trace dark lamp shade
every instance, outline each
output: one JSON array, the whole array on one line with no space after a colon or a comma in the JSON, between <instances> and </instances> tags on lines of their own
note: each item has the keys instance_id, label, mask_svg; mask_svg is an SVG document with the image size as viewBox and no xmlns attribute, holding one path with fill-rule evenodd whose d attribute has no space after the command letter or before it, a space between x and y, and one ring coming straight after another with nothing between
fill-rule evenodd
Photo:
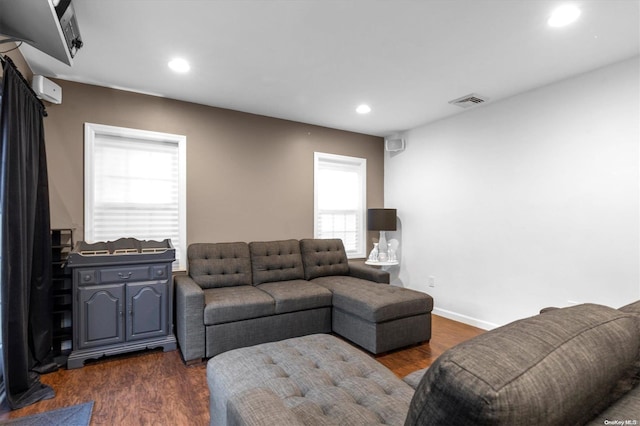
<instances>
[{"instance_id":1,"label":"dark lamp shade","mask_svg":"<svg viewBox=\"0 0 640 426\"><path fill-rule=\"evenodd\" d=\"M396 231L396 223L397 209L368 209L367 220L367 226L368 230L373 231Z\"/></svg>"}]
</instances>

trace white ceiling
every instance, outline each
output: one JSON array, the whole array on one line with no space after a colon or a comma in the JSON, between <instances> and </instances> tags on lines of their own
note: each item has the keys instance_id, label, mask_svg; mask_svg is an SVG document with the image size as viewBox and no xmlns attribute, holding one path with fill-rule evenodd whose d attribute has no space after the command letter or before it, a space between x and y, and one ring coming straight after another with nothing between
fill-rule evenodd
<instances>
[{"instance_id":1,"label":"white ceiling","mask_svg":"<svg viewBox=\"0 0 640 426\"><path fill-rule=\"evenodd\" d=\"M464 110L447 102L473 92L490 98L491 102L640 54L640 0L575 0L582 10L581 18L570 27L552 29L545 24L552 10L562 2L546 0L340 0L154 0L72 0L84 43L71 68L26 45L20 49L35 74L156 95L175 99L380 136L387 136ZM167 61L177 56L187 59L192 67L188 74L180 75L168 70ZM373 109L366 117L355 113L355 106L367 102Z\"/></svg>"}]
</instances>

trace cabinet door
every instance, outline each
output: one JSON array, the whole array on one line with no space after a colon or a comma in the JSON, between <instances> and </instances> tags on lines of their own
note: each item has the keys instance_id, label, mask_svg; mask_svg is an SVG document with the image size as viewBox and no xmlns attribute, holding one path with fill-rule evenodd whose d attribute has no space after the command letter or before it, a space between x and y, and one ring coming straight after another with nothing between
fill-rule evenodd
<instances>
[{"instance_id":1,"label":"cabinet door","mask_svg":"<svg viewBox=\"0 0 640 426\"><path fill-rule=\"evenodd\" d=\"M154 282L132 283L127 284L127 308L128 312L127 329L127 340L133 340L149 338L167 335L168 331L167 304L167 281L158 281Z\"/></svg>"},{"instance_id":2,"label":"cabinet door","mask_svg":"<svg viewBox=\"0 0 640 426\"><path fill-rule=\"evenodd\" d=\"M120 343L124 341L124 284L119 284L78 287L79 317L78 331L79 329L78 343L79 347L83 348Z\"/></svg>"}]
</instances>

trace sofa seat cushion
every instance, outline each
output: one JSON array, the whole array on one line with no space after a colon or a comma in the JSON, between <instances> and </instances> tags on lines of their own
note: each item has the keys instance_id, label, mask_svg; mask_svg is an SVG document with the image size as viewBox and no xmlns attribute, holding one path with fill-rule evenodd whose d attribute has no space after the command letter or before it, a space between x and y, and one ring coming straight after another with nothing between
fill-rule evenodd
<instances>
[{"instance_id":1,"label":"sofa seat cushion","mask_svg":"<svg viewBox=\"0 0 640 426\"><path fill-rule=\"evenodd\" d=\"M275 314L275 302L271 296L257 288L250 285L239 286L216 288L204 290L205 303L204 312L204 325L211 325L243 320L271 315Z\"/></svg>"},{"instance_id":2,"label":"sofa seat cushion","mask_svg":"<svg viewBox=\"0 0 640 426\"><path fill-rule=\"evenodd\" d=\"M637 317L602 305L585 304L550 311L500 327L469 340L443 353L428 369L416 390L407 419L406 425L473 424L518 425L539 425L584 424L615 401L637 381L640 338L637 327Z\"/></svg>"},{"instance_id":3,"label":"sofa seat cushion","mask_svg":"<svg viewBox=\"0 0 640 426\"><path fill-rule=\"evenodd\" d=\"M386 424L391 425L402 425L414 390L380 363L351 345L331 335L316 334L224 352L211 359L207 366L207 378L211 400L211 425L235 424L364 425Z\"/></svg>"},{"instance_id":4,"label":"sofa seat cushion","mask_svg":"<svg viewBox=\"0 0 640 426\"><path fill-rule=\"evenodd\" d=\"M378 323L431 312L433 308L433 298L427 294L409 289L384 284L376 283L349 276L328 276L316 278L310 282L328 288L333 294L333 307L349 313L371 322Z\"/></svg>"},{"instance_id":5,"label":"sofa seat cushion","mask_svg":"<svg viewBox=\"0 0 640 426\"><path fill-rule=\"evenodd\" d=\"M275 313L278 314L331 306L332 300L332 293L327 289L323 287L304 280L288 280L290 281L272 282L258 285L257 288L270 295L275 301Z\"/></svg>"},{"instance_id":6,"label":"sofa seat cushion","mask_svg":"<svg viewBox=\"0 0 640 426\"><path fill-rule=\"evenodd\" d=\"M257 285L262 283L289 280L304 279L304 272L299 242L293 239L291 240L261 242L252 242L249 244L252 268L253 284Z\"/></svg>"}]
</instances>

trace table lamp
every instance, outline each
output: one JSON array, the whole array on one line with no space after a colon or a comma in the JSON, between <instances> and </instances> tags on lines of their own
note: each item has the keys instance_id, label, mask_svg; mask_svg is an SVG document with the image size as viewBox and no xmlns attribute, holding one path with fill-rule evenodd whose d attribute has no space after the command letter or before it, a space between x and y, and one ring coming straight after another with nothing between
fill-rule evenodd
<instances>
[{"instance_id":1,"label":"table lamp","mask_svg":"<svg viewBox=\"0 0 640 426\"><path fill-rule=\"evenodd\" d=\"M383 262L388 260L388 247L386 239L385 231L396 231L397 213L397 209L390 209L378 208L376 209L368 209L367 220L367 229L370 231L379 231L380 233L378 248L378 260Z\"/></svg>"}]
</instances>

